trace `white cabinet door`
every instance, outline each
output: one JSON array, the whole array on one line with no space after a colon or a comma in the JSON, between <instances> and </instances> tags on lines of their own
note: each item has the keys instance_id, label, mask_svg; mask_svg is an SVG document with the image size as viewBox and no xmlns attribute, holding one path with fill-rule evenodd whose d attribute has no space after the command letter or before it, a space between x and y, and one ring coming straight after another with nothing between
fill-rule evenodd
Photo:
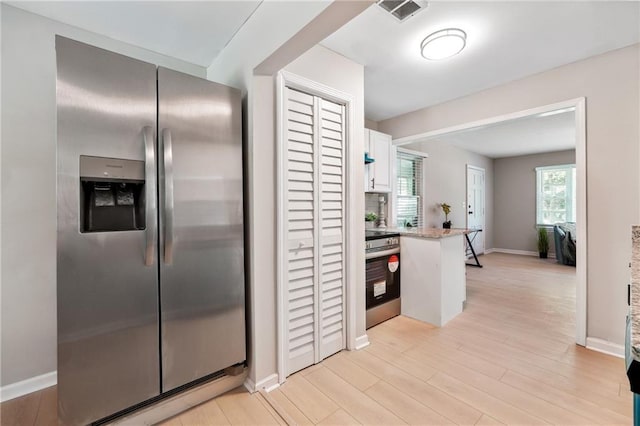
<instances>
[{"instance_id":1,"label":"white cabinet door","mask_svg":"<svg viewBox=\"0 0 640 426\"><path fill-rule=\"evenodd\" d=\"M370 156L374 158L375 162L369 165L369 175L368 190L371 192L391 192L392 185L391 178L392 140L391 136L386 134L371 130L369 140Z\"/></svg>"},{"instance_id":2,"label":"white cabinet door","mask_svg":"<svg viewBox=\"0 0 640 426\"><path fill-rule=\"evenodd\" d=\"M344 170L345 114L343 106L287 87L285 100L286 112L286 166L283 192L285 196L284 224L287 228L281 238L286 238L282 275L287 293L284 310L286 314L287 374L291 374L315 363L343 349L346 343L344 308L344 249L345 245L344 206L345 199Z\"/></svg>"}]
</instances>

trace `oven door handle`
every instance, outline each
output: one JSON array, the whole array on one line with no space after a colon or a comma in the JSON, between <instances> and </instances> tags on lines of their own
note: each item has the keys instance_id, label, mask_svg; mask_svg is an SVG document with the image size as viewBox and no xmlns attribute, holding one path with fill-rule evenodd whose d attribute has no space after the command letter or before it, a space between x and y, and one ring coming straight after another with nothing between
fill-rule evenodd
<instances>
[{"instance_id":1,"label":"oven door handle","mask_svg":"<svg viewBox=\"0 0 640 426\"><path fill-rule=\"evenodd\" d=\"M400 248L399 247L395 248L381 251L377 251L366 253L365 258L367 260L376 258L383 257L394 254L399 254L400 252Z\"/></svg>"}]
</instances>

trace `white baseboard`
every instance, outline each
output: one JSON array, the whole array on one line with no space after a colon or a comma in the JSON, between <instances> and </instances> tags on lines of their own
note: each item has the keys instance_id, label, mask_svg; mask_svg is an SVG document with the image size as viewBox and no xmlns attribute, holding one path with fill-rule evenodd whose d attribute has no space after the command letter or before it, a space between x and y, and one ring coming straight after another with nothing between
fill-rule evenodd
<instances>
[{"instance_id":1,"label":"white baseboard","mask_svg":"<svg viewBox=\"0 0 640 426\"><path fill-rule=\"evenodd\" d=\"M490 249L485 249L484 255L485 254L489 254L494 252L494 249L492 248Z\"/></svg>"},{"instance_id":2,"label":"white baseboard","mask_svg":"<svg viewBox=\"0 0 640 426\"><path fill-rule=\"evenodd\" d=\"M250 392L253 393L263 389L269 392L274 389L275 389L279 386L278 375L274 373L274 374L270 375L256 383L255 383L249 378L246 379L244 383L245 388Z\"/></svg>"},{"instance_id":3,"label":"white baseboard","mask_svg":"<svg viewBox=\"0 0 640 426\"><path fill-rule=\"evenodd\" d=\"M248 376L242 385L251 393L257 392L255 384Z\"/></svg>"},{"instance_id":4,"label":"white baseboard","mask_svg":"<svg viewBox=\"0 0 640 426\"><path fill-rule=\"evenodd\" d=\"M367 333L363 335L356 338L355 346L355 350L359 350L364 348L368 346L370 344Z\"/></svg>"},{"instance_id":5,"label":"white baseboard","mask_svg":"<svg viewBox=\"0 0 640 426\"><path fill-rule=\"evenodd\" d=\"M486 251L484 252L487 253L492 252L518 255L533 256L539 256L538 252L533 251L517 250L498 248L494 248Z\"/></svg>"},{"instance_id":6,"label":"white baseboard","mask_svg":"<svg viewBox=\"0 0 640 426\"><path fill-rule=\"evenodd\" d=\"M277 379L277 375L276 374L276 379L274 383L270 384L265 384L265 386L263 386L263 388L266 392L270 392L276 389L280 386L280 384Z\"/></svg>"},{"instance_id":7,"label":"white baseboard","mask_svg":"<svg viewBox=\"0 0 640 426\"><path fill-rule=\"evenodd\" d=\"M625 358L625 349L624 345L616 344L599 338L587 337L586 342L586 348L592 350L610 355L621 358Z\"/></svg>"},{"instance_id":8,"label":"white baseboard","mask_svg":"<svg viewBox=\"0 0 640 426\"><path fill-rule=\"evenodd\" d=\"M38 391L57 384L57 372L53 371L18 382L7 385L0 388L0 403L9 400L34 392Z\"/></svg>"}]
</instances>

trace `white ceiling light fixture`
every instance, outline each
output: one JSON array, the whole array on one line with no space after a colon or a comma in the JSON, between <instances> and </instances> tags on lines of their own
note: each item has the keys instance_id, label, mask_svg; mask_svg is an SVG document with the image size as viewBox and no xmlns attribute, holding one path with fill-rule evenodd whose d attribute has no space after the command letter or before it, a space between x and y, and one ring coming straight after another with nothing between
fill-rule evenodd
<instances>
[{"instance_id":1,"label":"white ceiling light fixture","mask_svg":"<svg viewBox=\"0 0 640 426\"><path fill-rule=\"evenodd\" d=\"M449 28L434 32L425 38L421 44L421 53L424 58L428 60L441 60L449 58L456 55L462 51L466 44L467 35L463 30L455 28Z\"/></svg>"}]
</instances>

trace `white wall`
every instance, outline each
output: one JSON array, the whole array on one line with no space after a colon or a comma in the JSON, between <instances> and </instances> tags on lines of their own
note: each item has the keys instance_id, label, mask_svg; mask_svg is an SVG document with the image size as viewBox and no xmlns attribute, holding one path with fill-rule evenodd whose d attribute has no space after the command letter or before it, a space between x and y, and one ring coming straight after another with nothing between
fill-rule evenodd
<instances>
[{"instance_id":1,"label":"white wall","mask_svg":"<svg viewBox=\"0 0 640 426\"><path fill-rule=\"evenodd\" d=\"M454 146L447 142L434 139L432 140L407 145L406 148L427 153L429 157L424 160L424 170L425 192L424 196L425 226L441 228L445 217L439 204L447 202L451 207L451 212L449 216L453 227L465 227L467 214L466 165L479 167L485 169L485 225L483 232L486 249L493 248L493 216L493 184L494 176L492 159Z\"/></svg>"},{"instance_id":2,"label":"white wall","mask_svg":"<svg viewBox=\"0 0 640 426\"><path fill-rule=\"evenodd\" d=\"M536 206L536 167L567 164L575 164L575 150L564 151L494 159L494 221L500 225L494 229L494 248L528 251L537 251ZM555 252L554 242L550 241L550 251Z\"/></svg>"},{"instance_id":3,"label":"white wall","mask_svg":"<svg viewBox=\"0 0 640 426\"><path fill-rule=\"evenodd\" d=\"M640 172L638 165L640 156L639 131L640 101L640 45L635 45L567 65L452 101L379 122L379 130L398 138L483 119L586 96L587 138L587 215L588 219L587 276L587 336L606 340L620 345L624 343L625 317L627 312L626 287L629 280L629 264L631 253L630 225L638 223L640 214Z\"/></svg>"},{"instance_id":4,"label":"white wall","mask_svg":"<svg viewBox=\"0 0 640 426\"><path fill-rule=\"evenodd\" d=\"M365 128L373 130L378 130L378 122L372 120L366 119L365 120Z\"/></svg>"},{"instance_id":5,"label":"white wall","mask_svg":"<svg viewBox=\"0 0 640 426\"><path fill-rule=\"evenodd\" d=\"M250 288L249 292L250 302L248 307L250 327L254 328L250 336L249 355L249 378L259 387L271 377L272 384L276 379L276 294L275 288L276 276L276 225L275 124L275 82L273 76L253 76L248 95L251 125L249 129L249 144L248 183L250 188L249 209L249 232Z\"/></svg>"},{"instance_id":6,"label":"white wall","mask_svg":"<svg viewBox=\"0 0 640 426\"><path fill-rule=\"evenodd\" d=\"M167 57L63 24L2 4L1 8L2 78L1 110L2 130L1 162L2 184L2 254L1 267L2 281L1 330L2 348L1 385L6 385L56 370L57 333L56 328L56 104L55 94L56 74L54 36L58 34L133 57L204 78L206 72L204 68Z\"/></svg>"}]
</instances>

